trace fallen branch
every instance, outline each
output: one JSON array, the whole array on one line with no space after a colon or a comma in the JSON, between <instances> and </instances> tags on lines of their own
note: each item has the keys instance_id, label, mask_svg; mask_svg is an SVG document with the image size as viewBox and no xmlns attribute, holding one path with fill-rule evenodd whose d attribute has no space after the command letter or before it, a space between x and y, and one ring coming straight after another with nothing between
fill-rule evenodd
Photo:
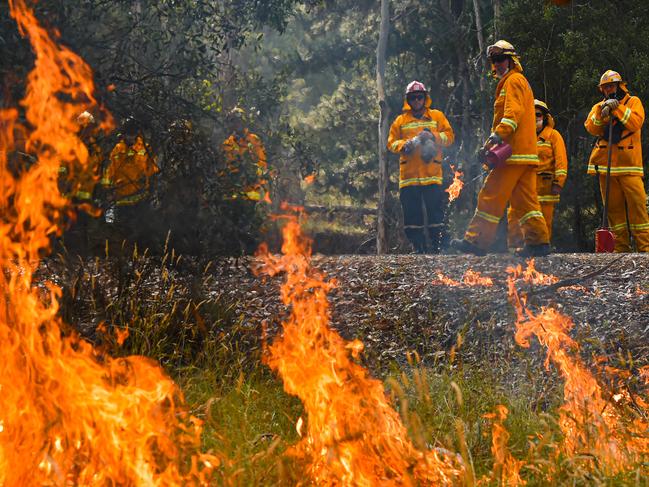
<instances>
[{"instance_id":1,"label":"fallen branch","mask_svg":"<svg viewBox=\"0 0 649 487\"><path fill-rule=\"evenodd\" d=\"M527 298L534 296L549 293L561 288L575 285L583 282L603 273L617 263L627 257L628 254L623 254L602 267L585 275L563 279L553 284L533 290L526 294Z\"/></svg>"}]
</instances>

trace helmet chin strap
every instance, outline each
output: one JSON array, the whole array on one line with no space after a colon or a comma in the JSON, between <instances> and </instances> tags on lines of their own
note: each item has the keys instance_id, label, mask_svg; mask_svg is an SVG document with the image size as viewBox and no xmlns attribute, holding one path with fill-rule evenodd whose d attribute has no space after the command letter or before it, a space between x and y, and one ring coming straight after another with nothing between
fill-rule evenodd
<instances>
[{"instance_id":1,"label":"helmet chin strap","mask_svg":"<svg viewBox=\"0 0 649 487\"><path fill-rule=\"evenodd\" d=\"M496 69L496 75L498 78L502 78L509 72L511 68L510 67L506 67L508 68L501 74Z\"/></svg>"}]
</instances>

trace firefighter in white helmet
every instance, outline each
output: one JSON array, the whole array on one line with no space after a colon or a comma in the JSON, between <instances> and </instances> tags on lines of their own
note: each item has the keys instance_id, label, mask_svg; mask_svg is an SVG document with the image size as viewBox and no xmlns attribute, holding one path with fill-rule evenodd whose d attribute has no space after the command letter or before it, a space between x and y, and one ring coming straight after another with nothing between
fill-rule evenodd
<instances>
[{"instance_id":1,"label":"firefighter in white helmet","mask_svg":"<svg viewBox=\"0 0 649 487\"><path fill-rule=\"evenodd\" d=\"M524 238L524 247L519 253L524 256L546 256L550 251L547 228L537 197L536 188L536 174L539 163L537 152L533 91L524 75L519 57L512 44L503 39L488 47L487 55L492 65L492 72L499 80L495 95L492 133L482 148L486 151L507 142L511 147L511 156L496 167L491 168L478 197L478 206L462 240L452 240L451 246L460 252L484 255L494 241L498 224L509 201L513 214L521 226Z\"/></svg>"},{"instance_id":2,"label":"firefighter in white helmet","mask_svg":"<svg viewBox=\"0 0 649 487\"><path fill-rule=\"evenodd\" d=\"M426 232L430 243L429 252L438 253L443 226L444 209L442 183L442 149L449 147L454 141L454 133L447 119L441 111L431 108L432 101L424 84L418 81L411 81L406 89L403 111L391 125L387 146L390 151L400 155L400 177L399 182L400 196L403 212L405 234L417 253L426 253Z\"/></svg>"},{"instance_id":3,"label":"firefighter in white helmet","mask_svg":"<svg viewBox=\"0 0 649 487\"><path fill-rule=\"evenodd\" d=\"M615 252L627 252L631 250L627 225L634 237L638 252L649 252L649 219L646 208L646 196L643 180L643 169L641 139L641 129L645 117L643 105L639 98L630 94L626 84L618 72L608 69L600 78L598 88L603 98L593 106L584 124L587 131L597 138L590 157L587 174L599 175L600 188L603 199L605 195L605 181L607 169L608 149L608 133L609 121L613 123L612 155L608 218L610 226L615 236Z\"/></svg>"},{"instance_id":4,"label":"firefighter in white helmet","mask_svg":"<svg viewBox=\"0 0 649 487\"><path fill-rule=\"evenodd\" d=\"M555 128L555 122L546 103L535 99L534 103L536 120L537 146L540 163L537 169L537 195L548 230L548 236L551 241L552 234L552 225L555 206L560 200L560 194L564 186L567 176L568 162L565 144L561 135ZM515 248L523 245L523 239L520 227L510 207L508 214L508 244L510 248Z\"/></svg>"}]
</instances>

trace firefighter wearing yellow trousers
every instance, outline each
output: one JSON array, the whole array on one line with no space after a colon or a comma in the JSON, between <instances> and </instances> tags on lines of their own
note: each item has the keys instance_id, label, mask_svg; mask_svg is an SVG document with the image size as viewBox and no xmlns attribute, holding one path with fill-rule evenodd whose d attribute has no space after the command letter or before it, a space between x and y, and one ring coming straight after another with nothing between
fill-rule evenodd
<instances>
[{"instance_id":1,"label":"firefighter wearing yellow trousers","mask_svg":"<svg viewBox=\"0 0 649 487\"><path fill-rule=\"evenodd\" d=\"M612 116L613 129L611 173L608 216L609 224L615 235L615 252L627 252L631 250L627 226L626 215L628 211L628 225L634 238L639 252L649 252L649 219L646 208L646 195L642 177L643 171L641 141L641 128L645 117L642 103L638 97L630 95L626 85L619 73L608 69L601 77L598 87L604 99L593 106L584 125L589 133L598 137L591 154L588 167L588 174L598 174L603 199L605 195L605 180L607 169L608 145L608 127Z\"/></svg>"},{"instance_id":2,"label":"firefighter wearing yellow trousers","mask_svg":"<svg viewBox=\"0 0 649 487\"><path fill-rule=\"evenodd\" d=\"M555 123L546 103L539 100L534 100L537 137L537 149L540 163L537 169L537 193L542 212L547 226L549 239L552 239L552 231L553 215L555 206L560 200L560 193L564 186L567 175L567 167L568 163L564 140L558 131L554 129ZM510 207L508 214L508 244L511 249L522 246L523 239L519 224L515 219Z\"/></svg>"},{"instance_id":3,"label":"firefighter wearing yellow trousers","mask_svg":"<svg viewBox=\"0 0 649 487\"><path fill-rule=\"evenodd\" d=\"M400 155L400 175L399 180L400 200L403 211L405 234L417 253L439 253L442 233L445 207L442 188L442 149L451 145L454 141L454 133L446 117L441 111L431 108L432 101L424 84L418 81L413 81L407 85L402 112L391 125L387 144L389 150ZM430 247L425 243L428 238Z\"/></svg>"},{"instance_id":4,"label":"firefighter wearing yellow trousers","mask_svg":"<svg viewBox=\"0 0 649 487\"><path fill-rule=\"evenodd\" d=\"M537 197L536 186L536 175L539 159L537 154L534 107L534 99L530 85L524 75L518 54L510 43L501 40L488 47L487 53L492 65L492 71L499 81L496 89L492 133L483 147L487 149L504 142L511 145L512 155L501 164L491 169L478 196L478 206L463 239L452 241L451 246L460 252L484 255L494 241L497 227L508 201L511 207L513 216L519 221L523 234L525 245L518 254L525 256L537 256L546 255L550 252L547 228Z\"/></svg>"}]
</instances>

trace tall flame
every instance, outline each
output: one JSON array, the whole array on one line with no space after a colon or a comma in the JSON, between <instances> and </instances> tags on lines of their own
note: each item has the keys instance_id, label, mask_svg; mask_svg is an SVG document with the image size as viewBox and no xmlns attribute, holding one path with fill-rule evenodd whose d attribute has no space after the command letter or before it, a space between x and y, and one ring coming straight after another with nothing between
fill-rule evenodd
<instances>
[{"instance_id":1,"label":"tall flame","mask_svg":"<svg viewBox=\"0 0 649 487\"><path fill-rule=\"evenodd\" d=\"M527 483L520 477L520 469L524 465L525 461L516 460L508 449L508 443L510 435L503 423L508 414L508 409L503 405L497 405L494 412L485 414L484 418L492 420L492 443L491 450L494 460L494 466L492 472L492 479L496 481L498 485L507 486L513 486L524 485Z\"/></svg>"},{"instance_id":2,"label":"tall flame","mask_svg":"<svg viewBox=\"0 0 649 487\"><path fill-rule=\"evenodd\" d=\"M290 218L283 229L284 239L281 256L264 255L264 262L270 274L286 271L286 280L281 292L283 302L292 309L290 316L283 324L282 334L267 350L266 363L282 377L286 391L301 398L308 416L308 423L305 429L301 420L298 429L304 438L291 449L294 455L306 463L307 472L315 485L414 485L418 483L450 486L463 476L463 467L454 456L435 450L424 452L417 450L411 442L397 412L389 404L382 383L370 377L367 371L354 361L364 347L360 341L347 342L329 326L328 292L335 284L325 281L322 274L310 267L310 249L308 241L302 236L297 219Z\"/></svg>"},{"instance_id":3,"label":"tall flame","mask_svg":"<svg viewBox=\"0 0 649 487\"><path fill-rule=\"evenodd\" d=\"M33 276L41 253L48 249L50 236L58 231L57 223L68 202L57 191L57 172L61 162L86 161L89 153L78 136L74 121L80 112L95 105L91 70L77 55L56 43L40 25L23 0L9 0L10 10L23 36L28 37L35 55L34 68L28 76L25 98L22 102L29 127L18 124L19 111L13 108L0 110L0 304L0 342L4 348L0 365L0 485L172 485L205 482L218 461L217 457L199 454L201 424L184 411L181 392L154 362L142 357L115 359L101 355L90 344L77 337L63 337L57 312L61 290L49 282L44 290L34 285ZM38 162L20 166L12 157L17 149L33 154ZM14 135L19 133L27 135L23 148Z\"/></svg>"},{"instance_id":4,"label":"tall flame","mask_svg":"<svg viewBox=\"0 0 649 487\"><path fill-rule=\"evenodd\" d=\"M449 194L449 203L453 201L458 198L463 187L464 183L461 178L463 175L463 171L456 171L454 166L451 164L451 168L454 172L454 178L450 186L444 190Z\"/></svg>"},{"instance_id":5,"label":"tall flame","mask_svg":"<svg viewBox=\"0 0 649 487\"><path fill-rule=\"evenodd\" d=\"M522 277L530 279L531 273L520 273L520 269L510 268L508 280L509 296L516 309L517 316L515 341L524 348L530 347L530 338L534 335L547 350L545 365L548 369L551 362L555 365L564 381L564 403L560 409L559 423L564 435L563 451L570 456L583 455L596 459L605 471L612 473L618 472L641 461L649 451L649 423L644 419L649 411L644 407L643 416L630 420L623 415L616 401L608 399L607 395L595 378L581 361L578 355L579 346L568 334L574 325L571 319L550 308L542 308L540 313L534 314L525 308L525 299L519 296L515 286L515 279Z\"/></svg>"}]
</instances>

